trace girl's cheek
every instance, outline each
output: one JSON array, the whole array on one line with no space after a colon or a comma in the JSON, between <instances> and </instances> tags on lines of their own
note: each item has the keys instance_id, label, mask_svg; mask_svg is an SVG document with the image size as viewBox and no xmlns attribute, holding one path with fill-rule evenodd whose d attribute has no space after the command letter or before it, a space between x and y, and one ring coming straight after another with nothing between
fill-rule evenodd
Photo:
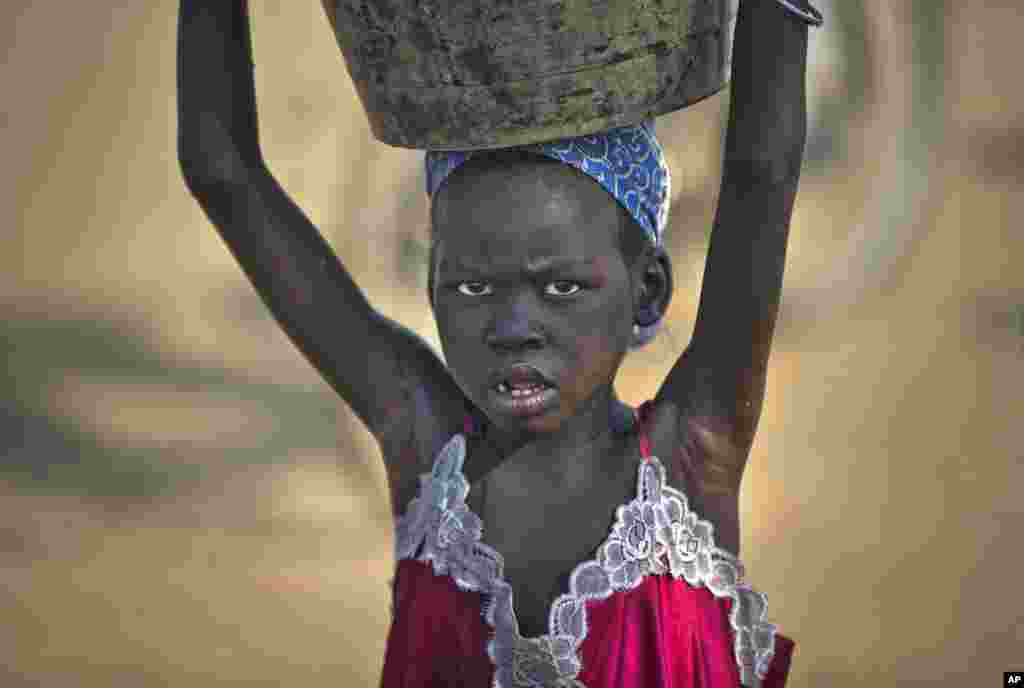
<instances>
[{"instance_id":1,"label":"girl's cheek","mask_svg":"<svg viewBox=\"0 0 1024 688\"><path fill-rule=\"evenodd\" d=\"M589 334L577 337L577 366L582 377L588 378L584 384L588 385L602 381L606 369L614 357L607 345L608 344L604 336L597 334Z\"/></svg>"},{"instance_id":2,"label":"girl's cheek","mask_svg":"<svg viewBox=\"0 0 1024 688\"><path fill-rule=\"evenodd\" d=\"M598 333L588 333L577 337L578 346L578 350L581 362L589 366L591 364L599 364L614 357L615 342L604 332Z\"/></svg>"},{"instance_id":3,"label":"girl's cheek","mask_svg":"<svg viewBox=\"0 0 1024 688\"><path fill-rule=\"evenodd\" d=\"M584 335L578 338L578 348L580 361L587 368L591 367L599 355L602 348L601 338L596 335Z\"/></svg>"},{"instance_id":4,"label":"girl's cheek","mask_svg":"<svg viewBox=\"0 0 1024 688\"><path fill-rule=\"evenodd\" d=\"M609 280L611 260L604 256L600 256L594 260L594 282L596 287L600 288L606 286Z\"/></svg>"},{"instance_id":5,"label":"girl's cheek","mask_svg":"<svg viewBox=\"0 0 1024 688\"><path fill-rule=\"evenodd\" d=\"M437 311L435 318L439 335L444 339L450 339L458 334L458 329L455 325L456 321L452 313L449 309L443 309Z\"/></svg>"}]
</instances>

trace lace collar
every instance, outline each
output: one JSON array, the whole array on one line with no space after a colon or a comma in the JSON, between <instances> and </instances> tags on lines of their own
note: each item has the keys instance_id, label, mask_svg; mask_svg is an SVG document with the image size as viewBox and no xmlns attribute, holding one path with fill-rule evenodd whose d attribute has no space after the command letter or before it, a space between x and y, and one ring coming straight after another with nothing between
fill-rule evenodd
<instances>
[{"instance_id":1,"label":"lace collar","mask_svg":"<svg viewBox=\"0 0 1024 688\"><path fill-rule=\"evenodd\" d=\"M495 688L587 688L577 678L582 666L578 650L588 631L586 601L607 598L615 592L635 589L645 576L666 574L685 579L691 587L707 587L716 597L733 599L729 620L735 632L734 652L743 685L759 688L773 655L776 627L766 621L766 596L743 584L744 569L737 558L714 545L713 526L689 509L687 495L666 484L664 467L658 458L650 455L646 436L642 432L636 498L618 507L609 536L597 549L596 556L575 566L569 580L569 591L556 599L549 610L548 634L526 639L519 634L510 585L503 577L503 559L500 553L482 542L482 519L465 504L470 487L462 471L466 453L465 435L455 434L439 453L430 473L421 474L419 493L396 524L396 560L411 559L431 562L435 574L451 576L459 589L485 594L484 617L494 632L486 650L495 667Z\"/></svg>"}]
</instances>

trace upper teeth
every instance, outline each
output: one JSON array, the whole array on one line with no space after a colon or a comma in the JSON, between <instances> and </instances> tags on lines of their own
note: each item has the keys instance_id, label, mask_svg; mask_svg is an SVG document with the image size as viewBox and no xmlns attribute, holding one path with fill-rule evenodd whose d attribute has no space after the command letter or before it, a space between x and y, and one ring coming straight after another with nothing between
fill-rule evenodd
<instances>
[{"instance_id":1,"label":"upper teeth","mask_svg":"<svg viewBox=\"0 0 1024 688\"><path fill-rule=\"evenodd\" d=\"M502 382L497 385L497 391L504 393L510 392L514 396L521 396L533 393L541 389L543 386L536 383L531 383L527 388L510 388L507 383Z\"/></svg>"}]
</instances>

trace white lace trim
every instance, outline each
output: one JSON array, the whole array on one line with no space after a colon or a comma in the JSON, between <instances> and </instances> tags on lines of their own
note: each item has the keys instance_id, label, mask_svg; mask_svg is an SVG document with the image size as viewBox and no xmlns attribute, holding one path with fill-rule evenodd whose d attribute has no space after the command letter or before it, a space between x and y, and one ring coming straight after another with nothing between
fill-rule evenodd
<instances>
[{"instance_id":1,"label":"white lace trim","mask_svg":"<svg viewBox=\"0 0 1024 688\"><path fill-rule=\"evenodd\" d=\"M482 520L465 505L470 486L462 472L466 449L465 437L458 433L443 447L429 474L420 475L420 490L396 525L396 559L431 561L435 574L451 576L460 590L485 593L484 617L495 632L486 649L495 667L494 688L587 688L577 678L582 665L577 650L588 632L586 602L637 587L645 576L669 573L696 588L706 586L716 597L733 599L730 621L735 633L734 653L743 685L759 688L773 656L776 626L766 621L766 596L743 584L744 569L736 557L714 545L713 526L688 508L687 496L665 484L665 468L655 456L639 465L637 498L617 508L610 535L597 550L596 557L576 566L569 580L569 592L555 599L549 613L549 634L534 638L521 638L513 606L511 586L504 580L502 555L481 542Z\"/></svg>"}]
</instances>

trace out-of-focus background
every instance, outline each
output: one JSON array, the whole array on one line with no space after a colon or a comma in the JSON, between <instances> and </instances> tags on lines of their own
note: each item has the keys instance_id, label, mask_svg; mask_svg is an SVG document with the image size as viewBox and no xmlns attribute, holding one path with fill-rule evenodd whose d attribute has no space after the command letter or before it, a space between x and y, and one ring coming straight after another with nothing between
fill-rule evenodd
<instances>
[{"instance_id":1,"label":"out-of-focus background","mask_svg":"<svg viewBox=\"0 0 1024 688\"><path fill-rule=\"evenodd\" d=\"M376 685L387 631L392 539L384 474L374 441L280 333L181 181L175 150L175 2L6 3L0 8L3 236L0 255L0 686L18 688ZM1024 89L1020 89L1020 9L1008 1L819 2L828 22L811 37L810 131L764 412L743 492L743 553L753 583L769 595L772 618L799 644L791 686L996 685L1004 670L1024 667L1023 537L1024 506ZM419 154L373 141L319 2L252 1L263 148L275 174L327 237L377 307L438 345L424 290L427 207ZM727 94L658 122L673 167L675 196L669 237L678 285L668 332L627 362L617 387L632 404L651 396L690 336L718 183L720 147Z\"/></svg>"}]
</instances>

